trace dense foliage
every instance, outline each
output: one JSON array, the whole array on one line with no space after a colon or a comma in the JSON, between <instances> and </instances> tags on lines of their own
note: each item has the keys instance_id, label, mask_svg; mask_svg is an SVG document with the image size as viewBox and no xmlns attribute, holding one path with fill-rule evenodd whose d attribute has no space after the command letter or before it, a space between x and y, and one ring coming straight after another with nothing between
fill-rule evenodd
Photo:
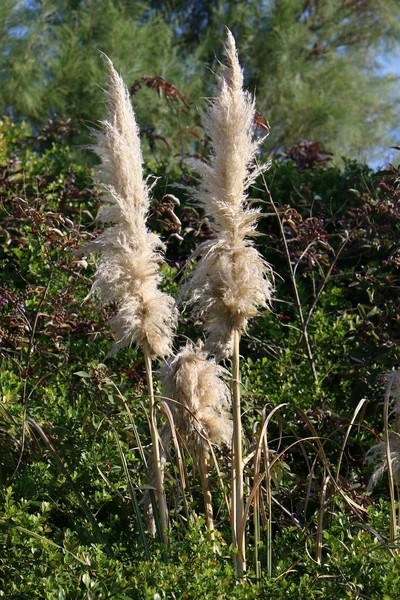
<instances>
[{"instance_id":1,"label":"dense foliage","mask_svg":"<svg viewBox=\"0 0 400 600\"><path fill-rule=\"evenodd\" d=\"M389 522L386 484L383 480L376 495L365 494L369 469L362 460L382 431L381 406L385 373L399 364L399 240L400 218L397 169L375 174L367 167L348 160L343 169L333 166L320 144L300 144L276 162L251 193L266 213L257 244L277 271L275 307L255 320L243 346L244 427L249 456L254 448L254 435L265 413L285 402L269 423L269 445L276 460L271 471L273 499L271 520L266 504L262 510L261 541L257 556L264 574L257 584L252 570L244 582L235 581L231 559L229 524L217 473L212 473L218 552L215 556L201 519L202 505L199 478L189 453L183 453L191 487L182 491L173 448L168 463L167 489L173 523L170 550L166 553L155 539L140 537L141 511L136 505L147 482L145 463L149 444L143 360L132 348L106 360L110 346L105 309L99 310L93 298L87 298L94 269L92 259L78 257L73 251L97 233L95 219L99 198L90 169L75 162L66 131L53 131L32 139L29 128L3 120L0 135L0 232L1 236L0 273L1 400L0 407L0 494L2 510L0 525L0 590L6 598L225 598L286 597L290 598L399 597L399 549L387 542ZM207 219L185 201L184 192L172 186L193 177L175 158L167 190L160 180L155 187L151 223L167 241L169 267L165 269L165 287L176 296L183 266L195 245L210 235ZM366 399L345 446L339 474L337 468L345 435L360 399ZM196 330L197 324L184 314L177 345ZM267 578L268 541L272 523L272 575ZM229 472L228 452L220 451L217 457L223 473ZM328 469L337 480L323 488ZM166 192L180 196L181 206L172 203ZM319 538L323 556L314 561ZM254 525L249 521L249 543L251 549ZM245 477L251 478L250 462Z\"/></svg>"}]
</instances>

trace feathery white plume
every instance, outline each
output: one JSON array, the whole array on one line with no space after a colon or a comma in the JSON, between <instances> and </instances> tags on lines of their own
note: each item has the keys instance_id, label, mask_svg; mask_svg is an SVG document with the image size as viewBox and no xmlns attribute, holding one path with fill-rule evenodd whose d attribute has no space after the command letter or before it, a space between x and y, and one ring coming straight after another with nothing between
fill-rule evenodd
<instances>
[{"instance_id":1,"label":"feathery white plume","mask_svg":"<svg viewBox=\"0 0 400 600\"><path fill-rule=\"evenodd\" d=\"M216 444L231 444L232 434L232 422L229 417L230 397L230 391L223 379L224 370L211 359L207 359L204 350L189 343L175 356L169 359L162 369L162 382L165 395L172 400L169 404L177 430L182 434L189 446L196 451L203 446L207 447L207 439Z\"/></svg>"},{"instance_id":2,"label":"feathery white plume","mask_svg":"<svg viewBox=\"0 0 400 600\"><path fill-rule=\"evenodd\" d=\"M259 307L265 307L270 304L272 289L271 279L272 269L255 248L251 239L256 235L255 227L261 211L249 207L246 191L260 173L267 169L269 165L255 166L255 157L261 141L253 138L253 129L255 110L254 101L248 92L243 91L243 74L239 63L233 36L228 29L224 52L228 65L222 67L222 74L218 79L218 96L210 102L206 117L206 131L211 140L212 154L209 165L198 160L192 163L200 175L200 187L192 191L195 200L201 204L206 214L212 217L216 238L201 245L198 250L201 258L181 295L189 295L197 316L203 321L208 335L206 348L220 358L232 356L232 336L234 328L242 334L246 327L248 319L256 315Z\"/></svg>"},{"instance_id":3,"label":"feathery white plume","mask_svg":"<svg viewBox=\"0 0 400 600\"><path fill-rule=\"evenodd\" d=\"M99 220L113 225L105 229L97 239L87 245L84 250L94 251L103 255L95 277L91 292L98 292L105 303L115 302L119 310L111 322L116 341L110 355L123 347L135 344L142 347L147 346L152 358L166 356L171 353L172 335L176 320L173 298L157 289L160 280L159 267L162 262L161 252L164 247L159 237L146 228L146 219L149 209L149 191L143 176L139 130L126 86L109 59L105 57L109 72L109 86L107 94L107 119L102 123L103 129L97 136L97 144L94 148L101 160L100 176L105 194L105 202L98 216Z\"/></svg>"}]
</instances>

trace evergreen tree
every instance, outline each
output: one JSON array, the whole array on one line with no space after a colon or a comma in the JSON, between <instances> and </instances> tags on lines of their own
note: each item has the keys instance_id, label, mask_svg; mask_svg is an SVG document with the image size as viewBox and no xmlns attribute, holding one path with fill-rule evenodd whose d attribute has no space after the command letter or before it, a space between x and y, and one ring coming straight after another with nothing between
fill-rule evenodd
<instances>
[{"instance_id":1,"label":"evergreen tree","mask_svg":"<svg viewBox=\"0 0 400 600\"><path fill-rule=\"evenodd\" d=\"M0 112L38 123L56 113L72 120L81 134L76 139L77 145L88 140L87 128L104 116L101 88L106 79L106 70L99 57L98 49L108 54L129 85L142 76L160 76L181 90L191 101L212 94L210 69L216 69L215 49L225 34L225 24L233 31L239 45L246 78L246 87L256 91L258 109L271 125L271 133L267 143L268 150L279 151L297 141L308 139L322 142L339 157L345 155L361 158L368 152L391 143L390 134L396 127L397 76L382 73L379 67L381 59L398 46L400 35L400 3L396 0L216 0L151 0L145 5L135 0L28 0L2 0L0 8ZM189 147L184 133L198 120L194 108L183 127L182 104L160 100L154 90L144 86L134 99L139 124L167 139L172 147L170 153L184 152ZM165 144L162 139L157 141L156 154Z\"/></svg>"},{"instance_id":2,"label":"evergreen tree","mask_svg":"<svg viewBox=\"0 0 400 600\"><path fill-rule=\"evenodd\" d=\"M399 46L400 32L400 3L396 0L264 0L231 1L173 0L167 3L154 0L150 3L174 28L176 38L184 54L190 49L198 55L198 60L215 63L213 51L224 34L224 24L233 31L241 49L248 88L256 90L258 108L271 124L271 134L268 141L269 148L276 151L297 141L307 139L322 141L339 156L348 155L363 157L364 151L376 148L377 144L389 144L390 132L397 124L398 77L381 73L380 62L383 57Z\"/></svg>"},{"instance_id":3,"label":"evergreen tree","mask_svg":"<svg viewBox=\"0 0 400 600\"><path fill-rule=\"evenodd\" d=\"M89 131L105 114L102 86L106 83L107 71L98 51L106 52L129 85L144 75L152 77L160 76L180 87L191 88L184 67L174 48L173 33L157 12L147 10L141 3L115 0L34 0L21 7L17 0L7 0L0 13L3 36L0 40L0 53L2 78L6 84L0 89L0 110L16 118L25 118L37 125L56 114L72 120L72 125L81 133L73 138L78 147L90 139ZM144 87L134 100L140 125L154 127L163 122L157 132L168 141L172 137L178 138L176 115L171 115L171 106L157 96L156 92Z\"/></svg>"}]
</instances>

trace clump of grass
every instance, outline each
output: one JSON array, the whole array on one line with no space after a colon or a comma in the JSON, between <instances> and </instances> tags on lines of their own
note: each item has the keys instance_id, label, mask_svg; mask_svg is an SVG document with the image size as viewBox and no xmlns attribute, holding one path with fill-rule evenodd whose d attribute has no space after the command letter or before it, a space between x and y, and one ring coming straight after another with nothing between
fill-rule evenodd
<instances>
[{"instance_id":1,"label":"clump of grass","mask_svg":"<svg viewBox=\"0 0 400 600\"><path fill-rule=\"evenodd\" d=\"M215 98L210 101L205 125L212 147L210 163L194 162L200 176L199 186L193 190L193 196L212 219L215 237L198 248L199 262L182 293L204 324L206 337L203 350L189 345L168 362L164 370L165 392L174 401L169 405L177 427L199 458L208 525L212 528L211 496L208 487L209 442L232 443L232 537L237 554L236 561L238 573L246 570L242 443L239 354L240 337L246 330L248 320L270 304L273 286L271 268L255 247L256 225L262 213L249 204L247 189L269 165L257 165L256 158L262 139L254 137L255 101L243 88L243 77L233 36L228 29L224 53L227 65L222 65ZM161 254L163 246L159 237L146 228L146 219L149 209L149 190L143 178L139 131L126 87L109 59L105 57L109 72L109 88L107 94L107 116L94 148L101 160L100 177L104 192L104 202L98 218L104 223L112 223L84 250L98 252L102 257L92 287L92 293L98 292L103 302L116 304L117 312L111 323L116 342L109 354L134 343L143 349L150 402L150 424L153 452L152 467L154 471L161 522L165 543L168 523L166 500L163 489L163 471L155 413L151 359L170 356L176 316L173 299L159 290ZM229 391L222 379L218 361L232 358L232 389L233 423L227 417Z\"/></svg>"}]
</instances>

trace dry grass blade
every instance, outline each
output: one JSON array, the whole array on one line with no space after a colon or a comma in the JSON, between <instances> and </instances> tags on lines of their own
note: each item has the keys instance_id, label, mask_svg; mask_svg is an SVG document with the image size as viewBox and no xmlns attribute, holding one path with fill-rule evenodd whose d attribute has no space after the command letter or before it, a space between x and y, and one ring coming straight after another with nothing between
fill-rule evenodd
<instances>
[{"instance_id":1,"label":"dry grass blade","mask_svg":"<svg viewBox=\"0 0 400 600\"><path fill-rule=\"evenodd\" d=\"M231 516L231 510L222 472L221 471L217 458L214 451L213 444L210 439L205 436L200 422L197 418L196 414L190 410L190 408L182 404L171 398L160 396L160 400L164 400L168 403L169 407L174 404L179 405L179 409L187 411L194 423L198 423L196 429L198 436L202 439L202 443L206 444L214 466L215 468L227 512L230 520ZM168 413L166 413L167 419L168 417Z\"/></svg>"},{"instance_id":2,"label":"dry grass blade","mask_svg":"<svg viewBox=\"0 0 400 600\"><path fill-rule=\"evenodd\" d=\"M181 450L175 425L172 413L165 399L161 399L161 404L162 410L167 419L172 440L178 465L179 478L180 482L180 487L182 491L182 497L187 520L189 520L190 511L186 496L187 481L188 479L185 463Z\"/></svg>"},{"instance_id":3,"label":"dry grass blade","mask_svg":"<svg viewBox=\"0 0 400 600\"><path fill-rule=\"evenodd\" d=\"M336 478L332 475L329 463L321 440L317 433L313 424L305 412L300 407L294 406L295 410L300 414L313 435L317 445L317 452L324 469L332 482L335 489L343 498L345 501L355 513L359 517L361 513L366 513L367 509L356 502L347 494L344 491L337 483Z\"/></svg>"},{"instance_id":4,"label":"dry grass blade","mask_svg":"<svg viewBox=\"0 0 400 600\"><path fill-rule=\"evenodd\" d=\"M322 550L323 528L323 523L325 503L328 483L329 483L329 476L326 476L324 471L324 475L322 481L320 493L320 505L318 515L318 519L316 537L316 562L321 565L322 559Z\"/></svg>"},{"instance_id":5,"label":"dry grass blade","mask_svg":"<svg viewBox=\"0 0 400 600\"><path fill-rule=\"evenodd\" d=\"M273 416L288 403L283 403L273 409L264 421L258 438L254 460L254 482L257 482L256 489L254 496L255 534L255 566L257 577L260 578L260 565L258 565L258 546L260 542L259 535L259 514L258 510L260 500L259 489L262 479L259 482L259 478L261 459L261 452L264 447L264 455L266 463L265 473L267 496L268 515L267 550L267 572L270 577L272 574L272 538L271 515L272 510L271 501L272 503L270 468L267 432L268 425Z\"/></svg>"},{"instance_id":6,"label":"dry grass blade","mask_svg":"<svg viewBox=\"0 0 400 600\"><path fill-rule=\"evenodd\" d=\"M336 479L338 482L340 471L341 465L345 449L351 430L360 411L364 405L367 401L363 397L358 404L354 412L345 436L341 449L337 465L336 472Z\"/></svg>"},{"instance_id":7,"label":"dry grass blade","mask_svg":"<svg viewBox=\"0 0 400 600\"><path fill-rule=\"evenodd\" d=\"M379 461L370 479L369 485L369 489L373 488L386 469L388 473L388 478L390 502L390 539L393 543L397 536L397 528L400 527L400 505L398 521L396 517L395 484L399 493L400 470L400 371L394 371L388 374L388 382L385 391L383 413L384 437L383 441L370 449L367 455L367 460L371 462L379 457ZM394 430L389 430L389 419L390 399L392 395L395 400L394 413L395 413Z\"/></svg>"},{"instance_id":8,"label":"dry grass blade","mask_svg":"<svg viewBox=\"0 0 400 600\"><path fill-rule=\"evenodd\" d=\"M389 419L389 411L390 397L393 384L395 381L396 372L389 379L385 392L384 401L384 437L386 457L388 474L388 478L390 498L390 539L393 543L396 539L397 533L396 506L395 498L394 480L390 442Z\"/></svg>"},{"instance_id":9,"label":"dry grass blade","mask_svg":"<svg viewBox=\"0 0 400 600\"><path fill-rule=\"evenodd\" d=\"M266 471L264 471L257 479L254 483L250 494L246 501L246 504L241 524L241 527L245 527L246 522L251 505L254 499L256 493L266 475ZM270 462L269 469L272 470L276 462L280 460L283 453L279 453L281 454L276 454ZM297 440L285 448L285 452L289 451L293 447L300 443L299 440ZM302 442L306 442L314 440L316 438L311 436L306 438L302 438Z\"/></svg>"},{"instance_id":10,"label":"dry grass blade","mask_svg":"<svg viewBox=\"0 0 400 600\"><path fill-rule=\"evenodd\" d=\"M91 568L87 561L86 561L66 548L57 544L51 540L35 532L20 526L19 526L12 522L0 519L0 526L12 528L33 538L35 538L47 545L49 545L73 557L77 561L84 566L89 570Z\"/></svg>"}]
</instances>

